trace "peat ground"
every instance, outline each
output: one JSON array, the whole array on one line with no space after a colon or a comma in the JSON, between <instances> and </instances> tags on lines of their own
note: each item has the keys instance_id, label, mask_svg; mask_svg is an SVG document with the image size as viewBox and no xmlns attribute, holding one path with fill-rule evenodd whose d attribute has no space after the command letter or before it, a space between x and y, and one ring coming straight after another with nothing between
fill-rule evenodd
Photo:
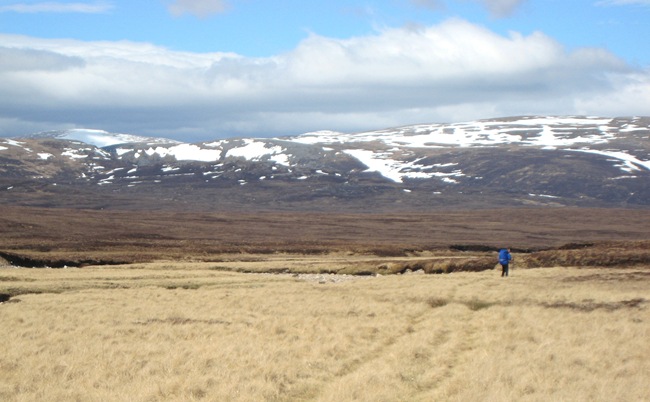
<instances>
[{"instance_id":1,"label":"peat ground","mask_svg":"<svg viewBox=\"0 0 650 402\"><path fill-rule=\"evenodd\" d=\"M133 263L160 260L183 260L212 261L224 254L257 254L292 253L305 255L339 252L385 256L402 256L430 251L438 252L452 250L490 252L507 245L517 252L526 252L565 248L574 249L603 242L629 242L636 249L647 250L647 242L637 242L650 240L650 211L643 209L534 208L476 210L369 214L300 212L185 212L172 210L150 211L126 211L4 206L0 215L0 256L20 266L53 266ZM561 257L542 255L541 259L555 258L554 263L561 263ZM571 256L563 255L566 262L571 263Z\"/></svg>"}]
</instances>

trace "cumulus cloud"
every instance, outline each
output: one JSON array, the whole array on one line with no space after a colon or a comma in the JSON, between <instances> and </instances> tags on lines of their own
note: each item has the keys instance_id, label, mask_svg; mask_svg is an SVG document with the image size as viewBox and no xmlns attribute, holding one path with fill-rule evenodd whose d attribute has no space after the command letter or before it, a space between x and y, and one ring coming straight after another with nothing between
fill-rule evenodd
<instances>
[{"instance_id":1,"label":"cumulus cloud","mask_svg":"<svg viewBox=\"0 0 650 402\"><path fill-rule=\"evenodd\" d=\"M72 57L49 51L29 49L19 49L0 47L0 71L13 71L18 72L35 71L39 70L44 71L59 71L71 68L82 67L84 63L82 58L76 57Z\"/></svg>"},{"instance_id":2,"label":"cumulus cloud","mask_svg":"<svg viewBox=\"0 0 650 402\"><path fill-rule=\"evenodd\" d=\"M104 2L96 2L88 3L82 2L72 3L50 2L39 2L35 3L17 3L1 6L0 7L0 12L34 13L87 13L91 14L104 13L110 11L113 7L112 3Z\"/></svg>"},{"instance_id":3,"label":"cumulus cloud","mask_svg":"<svg viewBox=\"0 0 650 402\"><path fill-rule=\"evenodd\" d=\"M647 105L650 105L650 69L626 74L612 74L607 80L615 90L597 92L590 95L584 94L576 97L575 103L575 107L578 112L583 114L590 113L605 115L647 115L650 111Z\"/></svg>"},{"instance_id":4,"label":"cumulus cloud","mask_svg":"<svg viewBox=\"0 0 650 402\"><path fill-rule=\"evenodd\" d=\"M146 135L170 136L186 140L213 139L225 136L258 136L287 135L322 129L355 131L422 122L445 122L521 114L647 114L650 72L635 70L607 51L596 48L584 48L569 52L553 39L541 33L501 35L463 20L449 20L438 25L413 29L387 29L372 35L341 39L310 35L290 52L268 58L250 58L228 53L182 53L144 43L122 42L89 42L39 39L0 34L0 118L0 135L22 134L6 130L30 130L40 125L43 130L75 126Z\"/></svg>"},{"instance_id":5,"label":"cumulus cloud","mask_svg":"<svg viewBox=\"0 0 650 402\"><path fill-rule=\"evenodd\" d=\"M169 11L174 15L179 16L183 14L190 14L198 17L203 18L226 11L228 7L228 3L224 0L175 0L169 7Z\"/></svg>"}]
</instances>

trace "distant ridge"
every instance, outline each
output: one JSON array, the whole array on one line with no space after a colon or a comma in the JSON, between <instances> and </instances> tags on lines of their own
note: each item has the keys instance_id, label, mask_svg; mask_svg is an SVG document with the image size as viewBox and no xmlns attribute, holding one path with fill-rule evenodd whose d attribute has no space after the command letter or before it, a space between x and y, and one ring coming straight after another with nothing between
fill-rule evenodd
<instances>
[{"instance_id":1,"label":"distant ridge","mask_svg":"<svg viewBox=\"0 0 650 402\"><path fill-rule=\"evenodd\" d=\"M542 116L518 116L448 124L421 124L350 134L322 130L288 137L224 139L191 144L162 138L153 138L80 129L40 133L24 138L0 139L0 156L5 163L0 169L0 192L15 202L46 198L49 204L76 205L76 199L57 200L62 186L84 195L80 199L92 206L98 196L102 205L111 206L109 200L117 194L139 205L182 202L187 208L212 209L216 208L327 209L395 209L417 210L456 207L487 208L501 206L570 206L637 207L650 206L650 117Z\"/></svg>"},{"instance_id":2,"label":"distant ridge","mask_svg":"<svg viewBox=\"0 0 650 402\"><path fill-rule=\"evenodd\" d=\"M82 142L99 147L103 147L121 144L146 143L151 144L170 144L181 143L178 141L166 138L148 137L140 136L128 134L112 133L103 130L89 129L71 129L67 130L57 130L41 132L33 134L27 137L33 139L48 138L74 140Z\"/></svg>"}]
</instances>

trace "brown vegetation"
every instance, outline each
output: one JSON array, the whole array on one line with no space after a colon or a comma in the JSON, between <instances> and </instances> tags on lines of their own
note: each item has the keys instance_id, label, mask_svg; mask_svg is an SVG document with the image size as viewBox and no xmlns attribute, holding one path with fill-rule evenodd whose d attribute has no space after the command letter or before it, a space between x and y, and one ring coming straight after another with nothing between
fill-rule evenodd
<instances>
[{"instance_id":1,"label":"brown vegetation","mask_svg":"<svg viewBox=\"0 0 650 402\"><path fill-rule=\"evenodd\" d=\"M14 296L0 306L0 325L6 329L0 348L0 400L167 401L414 401L525 400L618 401L645 400L650 393L647 374L650 370L648 266L610 270L586 268L515 269L508 279L493 271L431 275L352 276L340 283L289 274L246 274L222 271L222 266L255 271L263 266L263 260L217 262L167 262L75 269L0 269L0 294ZM329 256L302 256L316 269L319 257L326 263ZM283 262L269 254L268 266L278 268ZM292 256L285 256L284 263L291 266Z\"/></svg>"},{"instance_id":2,"label":"brown vegetation","mask_svg":"<svg viewBox=\"0 0 650 402\"><path fill-rule=\"evenodd\" d=\"M516 262L521 267L533 268L538 267L566 266L583 267L587 266L608 267L627 267L639 265L650 265L650 241L637 241L635 242L602 242L583 245L579 245L572 247L565 247L555 250L540 251L524 256Z\"/></svg>"},{"instance_id":3,"label":"brown vegetation","mask_svg":"<svg viewBox=\"0 0 650 402\"><path fill-rule=\"evenodd\" d=\"M582 258L586 265L607 265L602 262L595 264L600 256L590 257L590 248L547 252L538 250L554 249L569 243L627 242L649 239L650 214L645 210L555 208L463 211L441 211L428 213L346 214L303 212L289 213L278 212L222 213L165 211L138 211L51 209L3 206L0 222L0 251L5 259L15 260L18 265L59 267L169 260L190 260L208 261L219 259L224 254L259 254L292 253L304 255L315 255L333 253L369 254L384 257L423 255L431 251L439 257L443 251L455 250L455 256L490 256L498 247L509 246L516 252L540 251L525 261L517 259L524 266L548 266L572 264L576 258ZM399 271L423 269L428 272L489 269L489 262L474 260L463 263L458 260L441 261L437 259L428 263L418 262L419 266L391 266L388 271ZM629 264L647 262L647 254L623 249L620 253L612 248L611 263L617 265L627 258Z\"/></svg>"}]
</instances>

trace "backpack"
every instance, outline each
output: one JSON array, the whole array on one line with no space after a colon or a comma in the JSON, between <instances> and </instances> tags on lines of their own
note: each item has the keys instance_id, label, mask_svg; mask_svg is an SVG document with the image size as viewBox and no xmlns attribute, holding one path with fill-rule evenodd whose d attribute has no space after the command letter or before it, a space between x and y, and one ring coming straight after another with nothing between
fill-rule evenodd
<instances>
[{"instance_id":1,"label":"backpack","mask_svg":"<svg viewBox=\"0 0 650 402\"><path fill-rule=\"evenodd\" d=\"M501 249L499 252L499 263L504 264L508 264L511 258L510 254L507 249Z\"/></svg>"}]
</instances>

